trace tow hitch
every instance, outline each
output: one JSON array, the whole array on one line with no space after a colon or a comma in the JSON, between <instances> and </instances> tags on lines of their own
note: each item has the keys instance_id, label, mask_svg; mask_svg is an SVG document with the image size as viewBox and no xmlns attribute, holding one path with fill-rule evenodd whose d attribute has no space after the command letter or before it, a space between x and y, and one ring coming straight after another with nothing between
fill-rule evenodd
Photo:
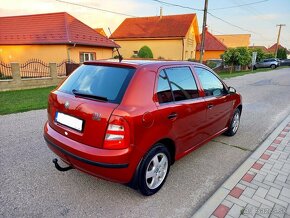
<instances>
[{"instance_id":1,"label":"tow hitch","mask_svg":"<svg viewBox=\"0 0 290 218\"><path fill-rule=\"evenodd\" d=\"M58 159L56 158L51 161L54 163L56 169L63 172L66 171L73 169L73 167L71 166L65 167L61 167L58 163Z\"/></svg>"}]
</instances>

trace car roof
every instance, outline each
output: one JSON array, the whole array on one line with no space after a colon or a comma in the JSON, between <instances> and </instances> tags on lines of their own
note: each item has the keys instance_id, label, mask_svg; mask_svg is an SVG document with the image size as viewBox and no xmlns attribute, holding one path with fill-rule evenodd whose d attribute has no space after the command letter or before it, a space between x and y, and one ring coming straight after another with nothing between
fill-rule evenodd
<instances>
[{"instance_id":1,"label":"car roof","mask_svg":"<svg viewBox=\"0 0 290 218\"><path fill-rule=\"evenodd\" d=\"M158 67L172 65L184 65L184 64L188 65L192 65L201 66L201 64L197 62L183 61L175 61L161 60L135 59L125 59L120 62L119 61L118 59L109 59L105 60L101 60L91 61L84 62L84 64L93 65L105 65L129 67L137 68L141 66L153 66Z\"/></svg>"}]
</instances>

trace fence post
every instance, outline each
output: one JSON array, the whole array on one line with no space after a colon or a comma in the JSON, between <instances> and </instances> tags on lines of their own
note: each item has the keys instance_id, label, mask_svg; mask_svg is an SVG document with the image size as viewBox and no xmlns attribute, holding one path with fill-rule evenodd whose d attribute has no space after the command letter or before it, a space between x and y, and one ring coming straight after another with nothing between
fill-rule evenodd
<instances>
[{"instance_id":1,"label":"fence post","mask_svg":"<svg viewBox=\"0 0 290 218\"><path fill-rule=\"evenodd\" d=\"M55 63L49 63L49 66L50 74L53 80L56 80L57 78L57 64Z\"/></svg>"},{"instance_id":2,"label":"fence post","mask_svg":"<svg viewBox=\"0 0 290 218\"><path fill-rule=\"evenodd\" d=\"M11 69L13 80L15 83L21 83L20 67L19 63L11 63Z\"/></svg>"}]
</instances>

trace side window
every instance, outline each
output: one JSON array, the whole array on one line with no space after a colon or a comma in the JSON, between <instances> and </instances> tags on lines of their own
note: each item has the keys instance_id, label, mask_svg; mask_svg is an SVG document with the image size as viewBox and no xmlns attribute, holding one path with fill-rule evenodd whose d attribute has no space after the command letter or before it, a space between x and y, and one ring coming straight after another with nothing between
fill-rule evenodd
<instances>
[{"instance_id":1,"label":"side window","mask_svg":"<svg viewBox=\"0 0 290 218\"><path fill-rule=\"evenodd\" d=\"M159 75L158 81L157 94L159 102L159 103L163 103L172 102L173 100L173 98L170 86L169 85L167 77L164 71L162 70Z\"/></svg>"},{"instance_id":2,"label":"side window","mask_svg":"<svg viewBox=\"0 0 290 218\"><path fill-rule=\"evenodd\" d=\"M193 75L189 67L174 67L176 68L171 68L165 69L165 73L167 74L170 84L174 97L174 101L179 101L184 100L191 99L199 97L198 92L197 86L194 79Z\"/></svg>"},{"instance_id":3,"label":"side window","mask_svg":"<svg viewBox=\"0 0 290 218\"><path fill-rule=\"evenodd\" d=\"M223 84L222 83L213 73L203 68L195 67L195 70L197 74L203 88L205 92L206 96L220 96L225 94L226 92L226 91Z\"/></svg>"}]
</instances>

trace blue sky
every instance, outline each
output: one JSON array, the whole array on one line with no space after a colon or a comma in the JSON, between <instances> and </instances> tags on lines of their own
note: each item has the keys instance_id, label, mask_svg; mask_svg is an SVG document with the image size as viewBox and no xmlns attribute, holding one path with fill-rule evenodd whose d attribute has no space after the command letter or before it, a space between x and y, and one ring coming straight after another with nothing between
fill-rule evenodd
<instances>
[{"instance_id":1,"label":"blue sky","mask_svg":"<svg viewBox=\"0 0 290 218\"><path fill-rule=\"evenodd\" d=\"M214 10L223 7L228 7L260 1L262 0L209 0L209 12L243 29L240 29L227 24L211 16L208 16L208 26L210 31L214 34L230 34L251 33L251 44L258 45L270 46L276 42L278 30L277 24L287 24L282 29L280 43L290 49L290 0L269 0L256 4L221 10ZM0 16L8 16L66 11L91 27L103 27L107 33L108 26L113 31L127 16L117 15L77 6L53 0L1 0ZM166 15L190 13L197 13L199 25L201 30L203 16L203 12L181 8L159 3L152 0L109 0L105 1L97 0L62 0L70 2L109 10L136 16L154 16L159 14L159 10L162 5L163 9L163 14ZM204 0L163 0L163 1L195 8L203 9L204 4Z\"/></svg>"}]
</instances>

